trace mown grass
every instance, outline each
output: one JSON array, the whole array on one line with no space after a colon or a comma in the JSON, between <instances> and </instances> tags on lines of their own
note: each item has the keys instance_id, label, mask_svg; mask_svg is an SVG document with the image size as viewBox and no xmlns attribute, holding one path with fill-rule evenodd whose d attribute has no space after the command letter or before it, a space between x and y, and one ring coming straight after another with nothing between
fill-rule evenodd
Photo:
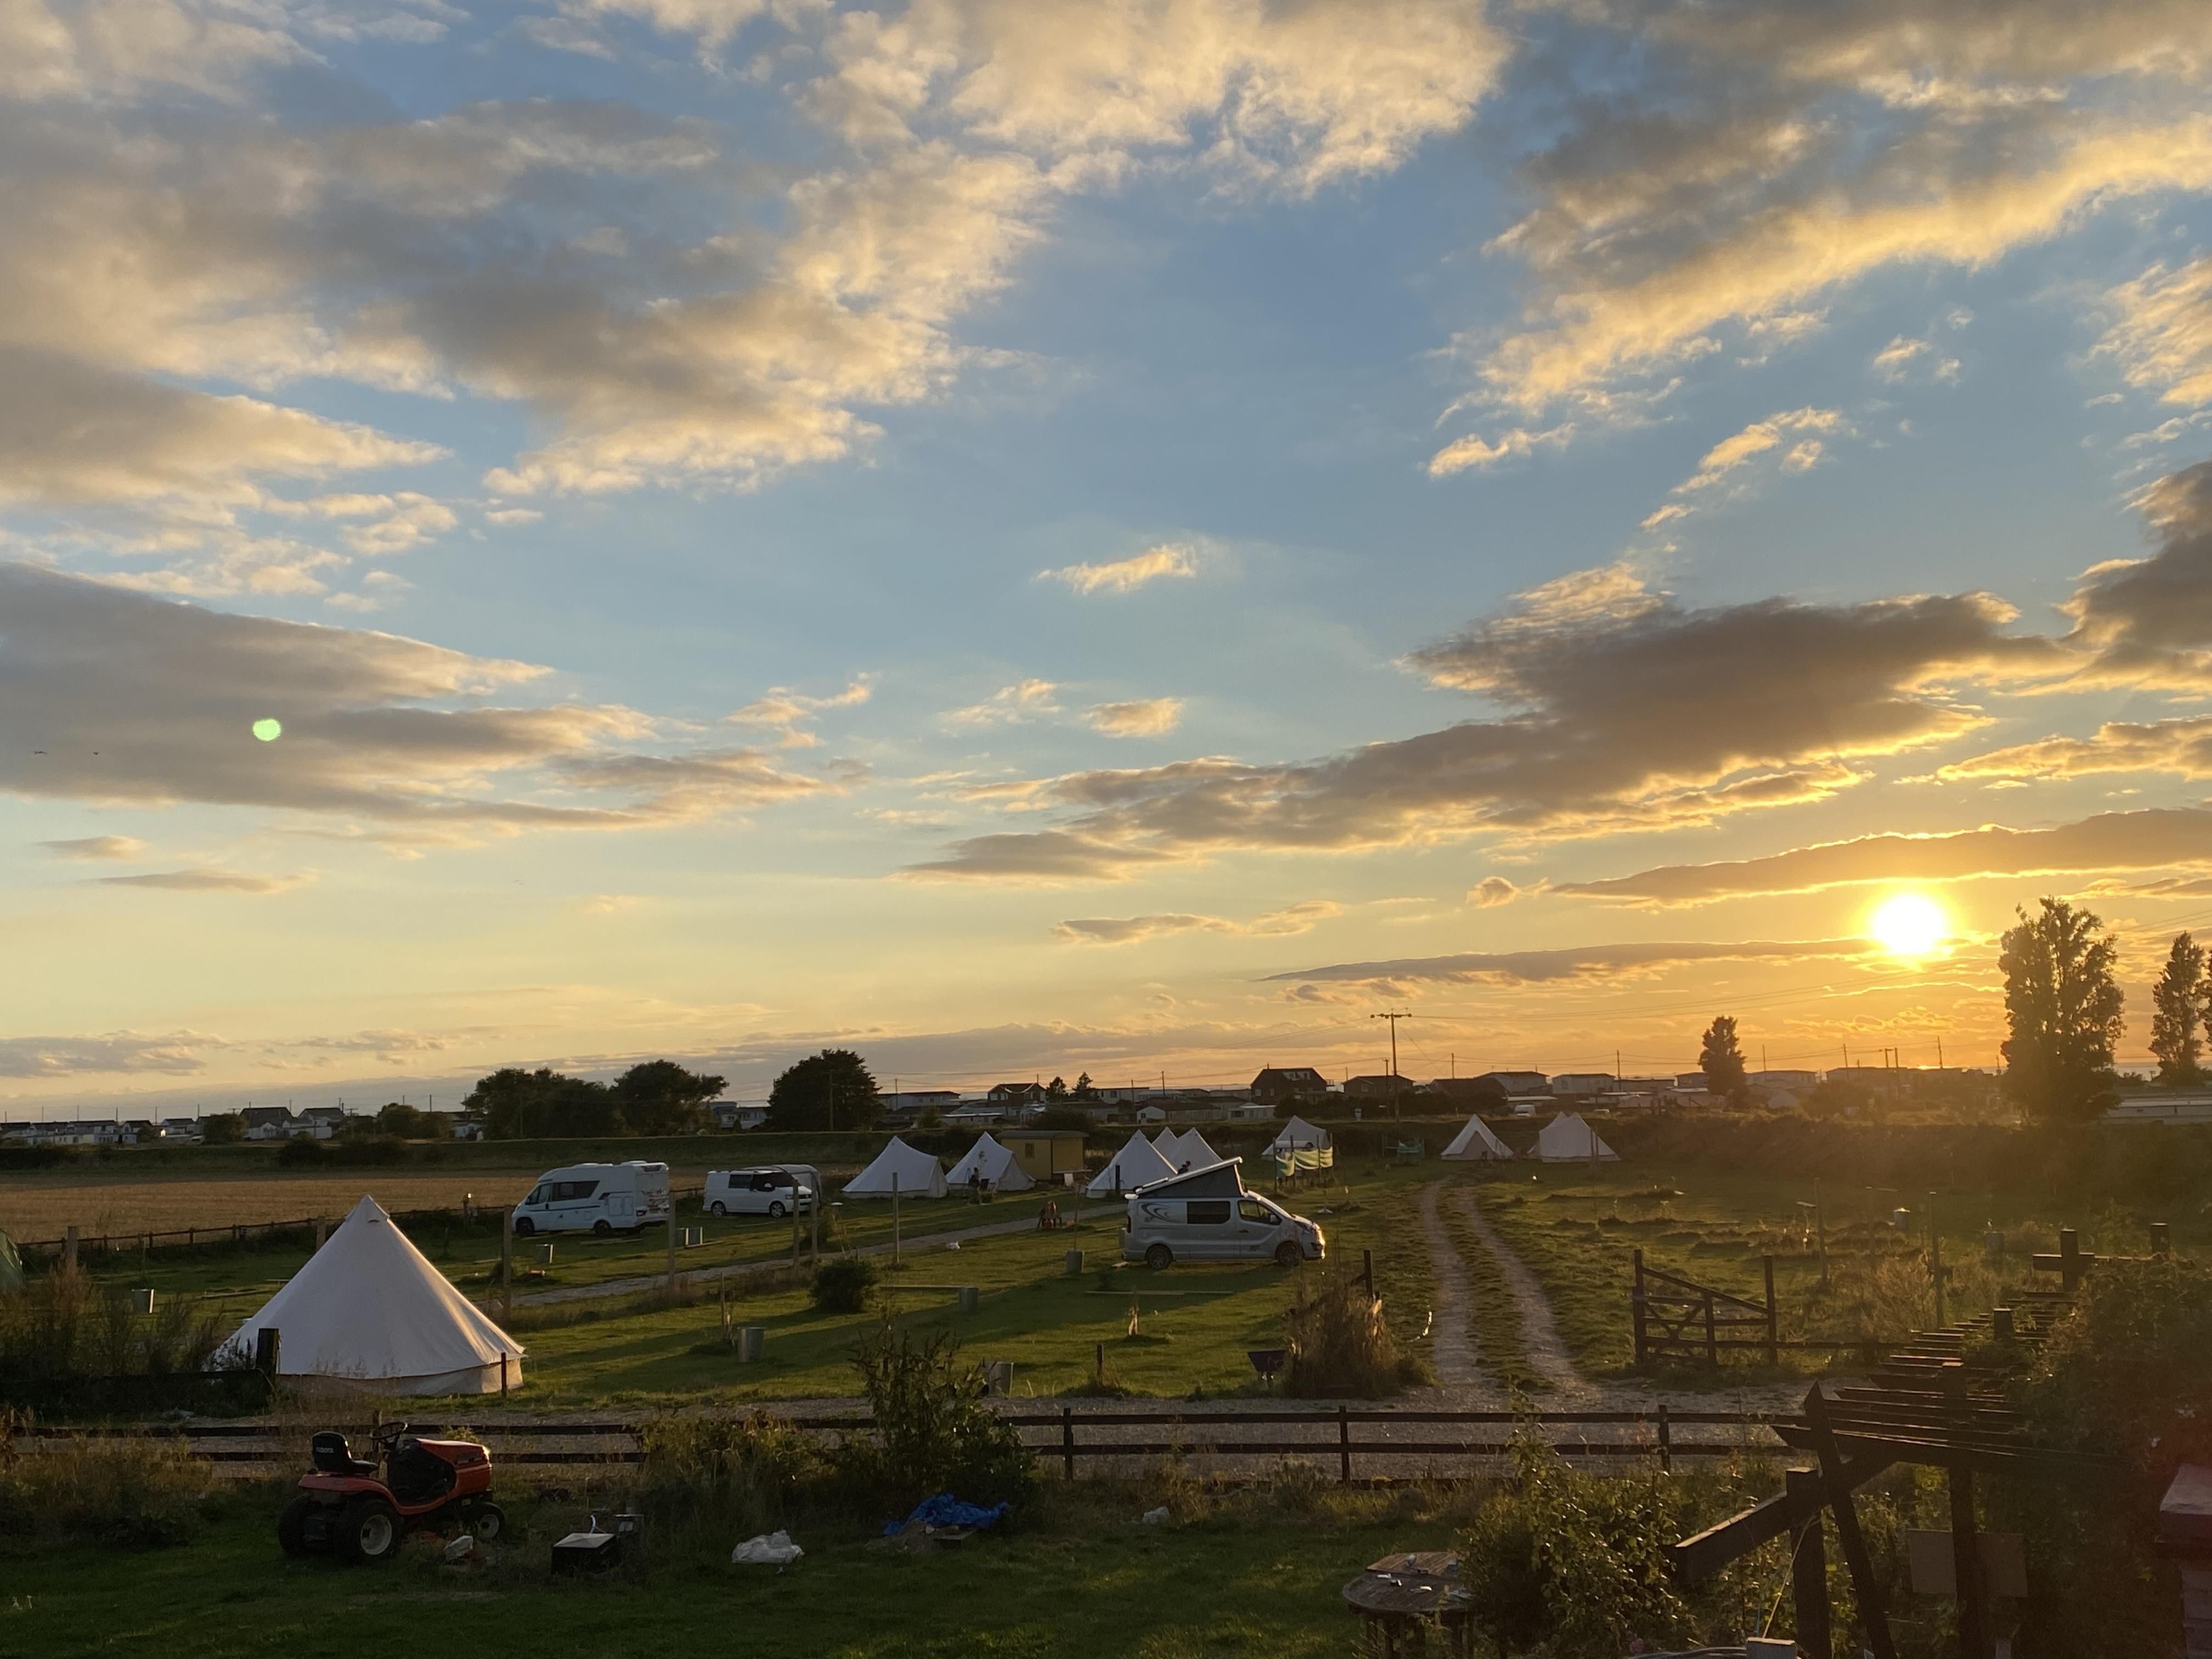
<instances>
[{"instance_id":1,"label":"mown grass","mask_svg":"<svg viewBox=\"0 0 2212 1659\"><path fill-rule=\"evenodd\" d=\"M1029 1659L1108 1654L1145 1659L1335 1659L1356 1639L1339 1589L1386 1551L1446 1548L1469 1499L1413 1485L1390 1493L1340 1492L1297 1471L1275 1492L1211 1498L1169 1471L1153 1484L1085 1483L1048 1491L1014 1530L977 1537L958 1550L913 1556L886 1550L872 1536L878 1522L818 1523L797 1528L807 1556L788 1571L728 1565L729 1539L663 1547L642 1581L551 1582L545 1572L550 1540L583 1520L581 1504L532 1500L507 1491L512 1540L490 1570L445 1569L423 1540L385 1569L349 1569L325 1559L287 1563L276 1550L272 1520L285 1494L272 1488L224 1499L222 1516L198 1542L147 1552L52 1550L0 1559L10 1583L0 1601L0 1659L46 1659L118 1651L160 1653L167 1659L412 1652L422 1648L500 1653L540 1650L581 1658L738 1650L766 1659ZM1143 1510L1171 1501L1186 1520L1167 1528L1139 1523Z\"/></svg>"},{"instance_id":2,"label":"mown grass","mask_svg":"<svg viewBox=\"0 0 2212 1659\"><path fill-rule=\"evenodd\" d=\"M1441 1194L1439 1213L1463 1266L1468 1288L1468 1318L1479 1368L1497 1383L1534 1395L1550 1390L1551 1383L1532 1364L1526 1346L1520 1307L1493 1253L1480 1242L1462 1212L1459 1199L1462 1188L1454 1185Z\"/></svg>"}]
</instances>

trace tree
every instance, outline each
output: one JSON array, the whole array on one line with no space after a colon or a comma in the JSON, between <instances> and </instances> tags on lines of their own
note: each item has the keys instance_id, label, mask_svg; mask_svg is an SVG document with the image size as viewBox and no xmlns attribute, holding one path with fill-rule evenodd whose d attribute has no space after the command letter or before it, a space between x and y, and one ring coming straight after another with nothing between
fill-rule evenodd
<instances>
[{"instance_id":1,"label":"tree","mask_svg":"<svg viewBox=\"0 0 2212 1659\"><path fill-rule=\"evenodd\" d=\"M482 1115L488 1138L600 1137L619 1133L623 1127L620 1102L606 1085L568 1076L542 1067L534 1072L507 1067L481 1079L464 1102L464 1107Z\"/></svg>"},{"instance_id":2,"label":"tree","mask_svg":"<svg viewBox=\"0 0 2212 1659\"><path fill-rule=\"evenodd\" d=\"M1048 1100L1057 1101L1066 1098L1068 1091L1063 1078L1056 1075L1045 1087L1045 1097Z\"/></svg>"},{"instance_id":3,"label":"tree","mask_svg":"<svg viewBox=\"0 0 2212 1659\"><path fill-rule=\"evenodd\" d=\"M1097 1090L1089 1073L1085 1072L1079 1075L1073 1090L1073 1098L1088 1101L1097 1097Z\"/></svg>"},{"instance_id":4,"label":"tree","mask_svg":"<svg viewBox=\"0 0 2212 1659\"><path fill-rule=\"evenodd\" d=\"M1714 1018L1703 1037L1699 1058L1708 1091L1740 1103L1747 1098L1748 1090L1746 1065L1739 1044L1736 1019L1729 1016L1718 1016Z\"/></svg>"},{"instance_id":5,"label":"tree","mask_svg":"<svg viewBox=\"0 0 2212 1659\"><path fill-rule=\"evenodd\" d=\"M450 1125L436 1112L416 1109L406 1103L394 1102L383 1106L372 1118L349 1119L345 1130L358 1133L371 1133L409 1139L433 1139L447 1138ZM356 1123L364 1127L356 1132Z\"/></svg>"},{"instance_id":6,"label":"tree","mask_svg":"<svg viewBox=\"0 0 2212 1659\"><path fill-rule=\"evenodd\" d=\"M2017 909L2020 923L2002 935L2000 964L2006 980L2005 1004L2011 1036L2002 1046L2005 1095L2024 1111L2044 1122L2092 1121L2117 1098L2112 1050L2124 1030L2123 994L2112 976L2118 948L2098 917L2057 899L2045 897L2036 915Z\"/></svg>"},{"instance_id":7,"label":"tree","mask_svg":"<svg viewBox=\"0 0 2212 1659\"><path fill-rule=\"evenodd\" d=\"M2175 935L2163 970L2153 990L2154 1012L2149 1048L2160 1063L2160 1081L2172 1085L2191 1086L2202 1081L2200 1026L2205 1013L2205 951L2186 931Z\"/></svg>"},{"instance_id":8,"label":"tree","mask_svg":"<svg viewBox=\"0 0 2212 1659\"><path fill-rule=\"evenodd\" d=\"M791 1065L776 1079L769 1100L769 1127L777 1130L865 1129L873 1125L881 1109L877 1084L860 1055L847 1049L825 1049Z\"/></svg>"},{"instance_id":9,"label":"tree","mask_svg":"<svg viewBox=\"0 0 2212 1659\"><path fill-rule=\"evenodd\" d=\"M620 1104L623 1121L632 1133L666 1135L699 1133L708 1125L704 1103L720 1095L726 1080L721 1077L693 1073L672 1060L659 1060L633 1066L611 1085Z\"/></svg>"},{"instance_id":10,"label":"tree","mask_svg":"<svg viewBox=\"0 0 2212 1659\"><path fill-rule=\"evenodd\" d=\"M234 1112L209 1115L203 1118L200 1127L203 1143L210 1146L238 1143L243 1139L244 1126L242 1115Z\"/></svg>"}]
</instances>

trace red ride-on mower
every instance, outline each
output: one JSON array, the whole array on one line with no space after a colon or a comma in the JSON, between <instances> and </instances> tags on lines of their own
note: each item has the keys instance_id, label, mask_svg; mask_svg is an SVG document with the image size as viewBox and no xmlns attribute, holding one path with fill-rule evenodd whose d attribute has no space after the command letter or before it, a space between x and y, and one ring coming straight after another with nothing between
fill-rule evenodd
<instances>
[{"instance_id":1,"label":"red ride-on mower","mask_svg":"<svg viewBox=\"0 0 2212 1659\"><path fill-rule=\"evenodd\" d=\"M492 1465L486 1448L471 1442L426 1440L406 1434L404 1424L393 1423L372 1431L378 1459L356 1459L343 1435L332 1430L316 1433L311 1441L313 1470L300 1480L301 1493L281 1513L277 1526L280 1545L290 1558L331 1552L349 1563L383 1562L396 1554L404 1533L411 1528L442 1532L455 1526L488 1545L501 1536L504 1514L489 1498Z\"/></svg>"}]
</instances>

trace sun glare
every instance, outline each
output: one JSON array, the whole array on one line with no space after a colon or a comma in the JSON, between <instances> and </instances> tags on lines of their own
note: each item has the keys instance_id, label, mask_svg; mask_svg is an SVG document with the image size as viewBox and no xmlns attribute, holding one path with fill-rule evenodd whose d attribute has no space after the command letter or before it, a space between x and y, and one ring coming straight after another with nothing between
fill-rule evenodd
<instances>
[{"instance_id":1,"label":"sun glare","mask_svg":"<svg viewBox=\"0 0 2212 1659\"><path fill-rule=\"evenodd\" d=\"M1872 937L1891 955L1904 957L1924 956L1935 951L1948 934L1948 921L1941 905L1923 894L1909 892L1896 895L1883 902L1872 915L1868 927Z\"/></svg>"}]
</instances>

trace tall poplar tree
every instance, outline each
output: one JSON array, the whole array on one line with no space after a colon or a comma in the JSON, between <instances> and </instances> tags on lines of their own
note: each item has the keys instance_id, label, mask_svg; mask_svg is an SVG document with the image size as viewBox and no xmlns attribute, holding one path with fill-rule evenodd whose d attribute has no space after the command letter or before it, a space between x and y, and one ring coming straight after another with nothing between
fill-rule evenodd
<instances>
[{"instance_id":1,"label":"tall poplar tree","mask_svg":"<svg viewBox=\"0 0 2212 1659\"><path fill-rule=\"evenodd\" d=\"M2094 915L2046 896L2033 916L2017 909L2020 923L2002 936L2000 964L2006 981L2005 1000L2010 1036L2002 1048L2007 1067L2002 1084L2004 1093L2032 1117L2050 1123L2094 1121L2118 1097L2112 1051L2124 1030L2123 995L2113 976L2117 945Z\"/></svg>"},{"instance_id":2,"label":"tall poplar tree","mask_svg":"<svg viewBox=\"0 0 2212 1659\"><path fill-rule=\"evenodd\" d=\"M2175 935L2166 964L2154 988L2150 1049L2160 1064L2160 1080L2171 1085L2189 1086L2201 1083L2202 1031L2206 1013L2205 949L2195 943L2187 931Z\"/></svg>"}]
</instances>

